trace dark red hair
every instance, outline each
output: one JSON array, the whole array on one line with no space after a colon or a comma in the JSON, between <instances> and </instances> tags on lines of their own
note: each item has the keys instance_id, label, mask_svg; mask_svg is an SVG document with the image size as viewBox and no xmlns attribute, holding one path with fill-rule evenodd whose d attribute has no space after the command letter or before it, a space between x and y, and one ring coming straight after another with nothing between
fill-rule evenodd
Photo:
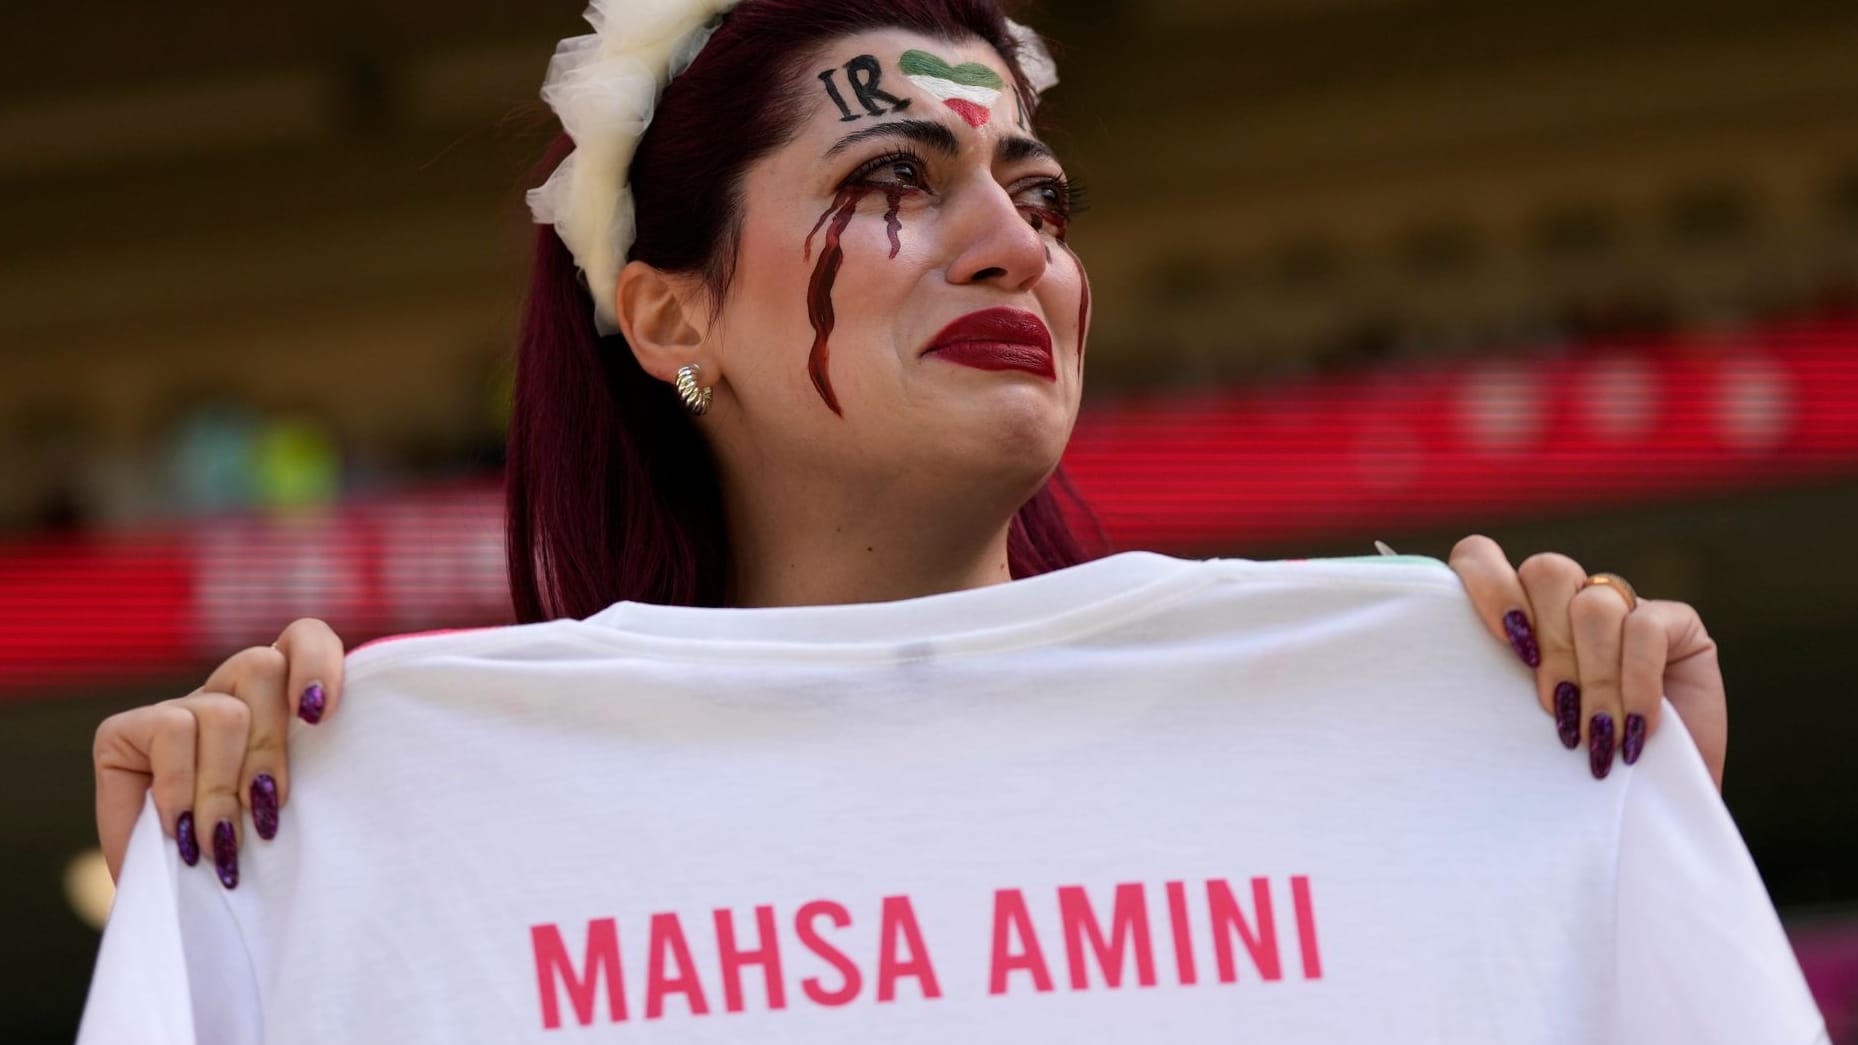
<instances>
[{"instance_id":1,"label":"dark red hair","mask_svg":"<svg viewBox=\"0 0 1858 1045\"><path fill-rule=\"evenodd\" d=\"M642 371L623 337L596 335L592 302L568 250L551 226L537 231L534 264L519 337L515 394L506 465L508 557L514 606L519 623L588 616L618 601L720 607L731 563L717 471L707 444L672 387ZM638 235L628 256L669 272L702 273L718 301L728 290L741 218L740 185L745 168L790 139L803 118L799 89L808 58L835 38L874 29L901 28L952 41L980 38L1010 63L1023 97L1032 98L998 0L746 0L727 15L694 64L665 90L631 167ZM1008 539L1011 575L1019 579L1096 558L1071 531L1053 488L1060 489L1090 516L1061 470L1015 514ZM572 141L559 135L534 175L537 184L572 150Z\"/></svg>"}]
</instances>

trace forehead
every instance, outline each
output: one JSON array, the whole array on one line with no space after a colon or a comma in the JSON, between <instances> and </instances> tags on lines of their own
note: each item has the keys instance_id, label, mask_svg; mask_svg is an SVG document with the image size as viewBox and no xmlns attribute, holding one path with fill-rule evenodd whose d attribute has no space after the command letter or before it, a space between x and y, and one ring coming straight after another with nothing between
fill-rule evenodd
<instances>
[{"instance_id":1,"label":"forehead","mask_svg":"<svg viewBox=\"0 0 1858 1045\"><path fill-rule=\"evenodd\" d=\"M1016 116L1018 97L1009 66L993 47L977 37L951 41L898 28L857 33L836 39L821 48L799 78L803 93L810 91L808 131L818 134L834 134L857 129L858 124L889 119L940 119L980 130L991 124L996 111L1010 123Z\"/></svg>"},{"instance_id":2,"label":"forehead","mask_svg":"<svg viewBox=\"0 0 1858 1045\"><path fill-rule=\"evenodd\" d=\"M953 40L899 28L885 28L856 33L836 38L824 44L817 55L822 63L843 62L856 55L869 53L890 61L895 61L908 51L922 51L938 55L951 62L979 62L988 65L998 76L1007 77L1007 65L989 43L976 37L965 37Z\"/></svg>"}]
</instances>

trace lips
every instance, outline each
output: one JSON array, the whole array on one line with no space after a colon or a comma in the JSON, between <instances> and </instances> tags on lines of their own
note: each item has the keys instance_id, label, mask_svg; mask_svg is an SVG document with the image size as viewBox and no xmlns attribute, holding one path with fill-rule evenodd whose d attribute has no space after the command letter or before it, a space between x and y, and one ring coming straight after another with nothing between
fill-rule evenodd
<instances>
[{"instance_id":1,"label":"lips","mask_svg":"<svg viewBox=\"0 0 1858 1045\"><path fill-rule=\"evenodd\" d=\"M924 352L949 362L989 370L1023 370L1055 381L1051 332L1039 317L1025 310L997 307L969 314L951 323L933 338Z\"/></svg>"}]
</instances>

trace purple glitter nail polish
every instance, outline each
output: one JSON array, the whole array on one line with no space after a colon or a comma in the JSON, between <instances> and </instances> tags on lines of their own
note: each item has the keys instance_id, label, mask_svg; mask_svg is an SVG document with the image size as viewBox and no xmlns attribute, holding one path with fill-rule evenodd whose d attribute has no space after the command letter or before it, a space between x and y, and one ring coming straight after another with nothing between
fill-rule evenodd
<instances>
[{"instance_id":1,"label":"purple glitter nail polish","mask_svg":"<svg viewBox=\"0 0 1858 1045\"><path fill-rule=\"evenodd\" d=\"M1505 631L1511 645L1522 661L1531 668L1538 667L1540 663L1540 657L1536 639L1525 614L1520 610L1512 610L1504 616L1503 621Z\"/></svg>"},{"instance_id":2,"label":"purple glitter nail polish","mask_svg":"<svg viewBox=\"0 0 1858 1045\"><path fill-rule=\"evenodd\" d=\"M191 866L196 865L201 854L195 832L194 817L190 810L182 813L177 820L175 833L178 852L184 864Z\"/></svg>"},{"instance_id":3,"label":"purple glitter nail polish","mask_svg":"<svg viewBox=\"0 0 1858 1045\"><path fill-rule=\"evenodd\" d=\"M251 809L255 827L260 837L268 841L276 836L278 826L278 795L274 779L269 774L258 774L252 781L250 792Z\"/></svg>"},{"instance_id":4,"label":"purple glitter nail polish","mask_svg":"<svg viewBox=\"0 0 1858 1045\"><path fill-rule=\"evenodd\" d=\"M221 820L215 826L212 839L216 872L223 886L228 889L236 888L238 881L238 872L234 826L229 820Z\"/></svg>"},{"instance_id":5,"label":"purple glitter nail polish","mask_svg":"<svg viewBox=\"0 0 1858 1045\"><path fill-rule=\"evenodd\" d=\"M318 724L322 718L325 708L325 695L321 682L312 682L306 687L301 696L298 714L308 724Z\"/></svg>"},{"instance_id":6,"label":"purple glitter nail polish","mask_svg":"<svg viewBox=\"0 0 1858 1045\"><path fill-rule=\"evenodd\" d=\"M1580 688L1572 682L1562 681L1556 686L1554 698L1555 720L1559 738L1565 748L1572 750L1578 747L1580 735L1579 719L1580 703Z\"/></svg>"},{"instance_id":7,"label":"purple glitter nail polish","mask_svg":"<svg viewBox=\"0 0 1858 1045\"><path fill-rule=\"evenodd\" d=\"M1621 747L1623 760L1627 765L1635 764L1642 752L1645 739L1646 721L1643 715L1633 713L1626 716L1623 742Z\"/></svg>"},{"instance_id":8,"label":"purple glitter nail polish","mask_svg":"<svg viewBox=\"0 0 1858 1045\"><path fill-rule=\"evenodd\" d=\"M1614 722L1608 713L1600 712L1592 716L1589 727L1590 768L1595 779L1604 779L1610 771L1614 753Z\"/></svg>"}]
</instances>

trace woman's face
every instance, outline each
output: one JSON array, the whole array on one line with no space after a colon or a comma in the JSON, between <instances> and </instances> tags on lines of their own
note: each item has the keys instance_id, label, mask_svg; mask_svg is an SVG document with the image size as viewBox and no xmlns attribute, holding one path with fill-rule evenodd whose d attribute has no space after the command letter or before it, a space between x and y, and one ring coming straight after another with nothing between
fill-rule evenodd
<instances>
[{"instance_id":1,"label":"woman's face","mask_svg":"<svg viewBox=\"0 0 1858 1045\"><path fill-rule=\"evenodd\" d=\"M983 41L952 43L903 31L879 31L843 38L811 61L801 77L802 120L796 137L747 171L736 276L703 345L721 371L715 409L704 422L729 474L806 474L853 486L904 482L1024 485L1029 497L1060 459L1080 403L1088 291L1083 265L1064 243L1070 204L1061 165L1032 133L1004 60Z\"/></svg>"}]
</instances>

